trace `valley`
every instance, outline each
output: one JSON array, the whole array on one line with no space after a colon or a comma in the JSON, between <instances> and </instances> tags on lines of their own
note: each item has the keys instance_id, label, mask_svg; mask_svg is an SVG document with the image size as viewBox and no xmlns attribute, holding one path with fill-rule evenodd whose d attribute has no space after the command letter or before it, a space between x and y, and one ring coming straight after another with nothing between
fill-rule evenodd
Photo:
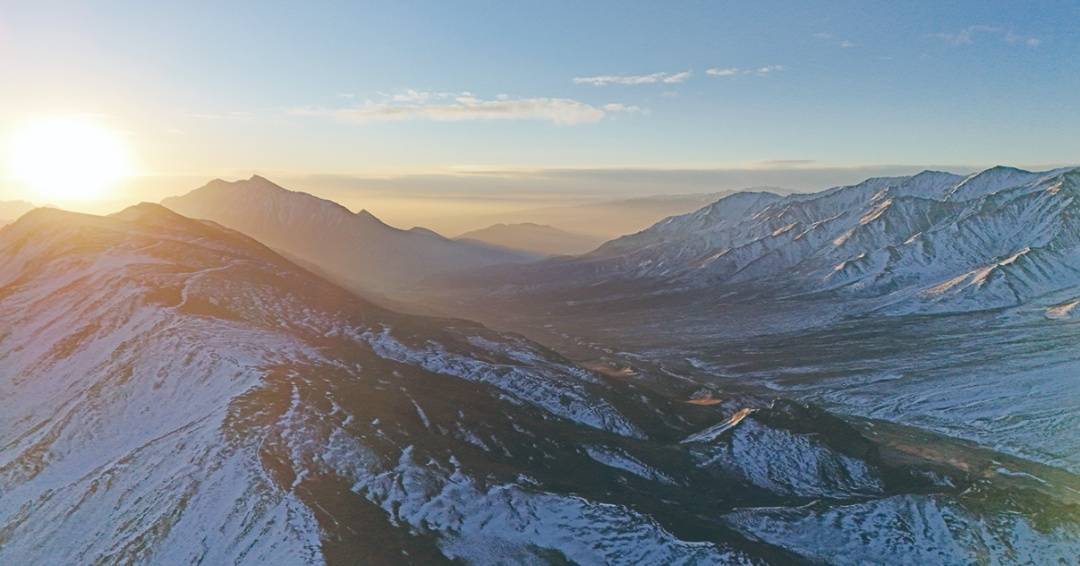
<instances>
[{"instance_id":1,"label":"valley","mask_svg":"<svg viewBox=\"0 0 1080 566\"><path fill-rule=\"evenodd\" d=\"M39 209L0 231L0 318L9 331L0 335L0 360L5 365L0 462L0 558L20 563L44 552L68 561L188 561L344 563L357 554L394 562L521 562L788 563L814 560L873 531L871 553L885 552L915 561L928 554L964 562L987 551L1060 560L1078 551L1074 476L875 421L845 421L821 410L746 387L670 378L671 368L634 361L634 373L593 371L520 336L497 333L469 321L404 316L358 298L236 232L144 203L108 218ZM712 387L715 403L687 403L694 390ZM109 527L72 537L85 522Z\"/></svg>"}]
</instances>

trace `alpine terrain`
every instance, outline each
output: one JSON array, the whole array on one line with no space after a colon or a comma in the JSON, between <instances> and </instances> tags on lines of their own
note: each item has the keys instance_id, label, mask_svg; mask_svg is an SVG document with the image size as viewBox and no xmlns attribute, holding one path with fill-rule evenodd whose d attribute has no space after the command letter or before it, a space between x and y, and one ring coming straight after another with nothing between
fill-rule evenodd
<instances>
[{"instance_id":1,"label":"alpine terrain","mask_svg":"<svg viewBox=\"0 0 1080 566\"><path fill-rule=\"evenodd\" d=\"M441 306L530 336L579 357L599 357L626 368L659 370L725 387L735 383L824 405L846 413L885 419L945 433L1078 473L1080 468L1080 355L1074 346L1080 334L1080 169L1068 168L1039 172L997 167L966 176L928 170L909 177L878 178L817 193L785 196L755 191L736 193L694 212L661 221L649 229L608 242L592 253L525 266L492 268L442 281L430 292L443 294Z\"/></svg>"},{"instance_id":2,"label":"alpine terrain","mask_svg":"<svg viewBox=\"0 0 1080 566\"><path fill-rule=\"evenodd\" d=\"M0 230L0 563L324 564L379 563L785 564L807 562L1068 563L1080 554L1076 477L1059 469L883 421L838 417L817 407L737 387L723 389L661 375L629 375L601 365L581 366L518 335L498 333L470 321L403 316L359 298L240 233L208 221L189 219L158 205L142 204L106 218L39 208Z\"/></svg>"}]
</instances>

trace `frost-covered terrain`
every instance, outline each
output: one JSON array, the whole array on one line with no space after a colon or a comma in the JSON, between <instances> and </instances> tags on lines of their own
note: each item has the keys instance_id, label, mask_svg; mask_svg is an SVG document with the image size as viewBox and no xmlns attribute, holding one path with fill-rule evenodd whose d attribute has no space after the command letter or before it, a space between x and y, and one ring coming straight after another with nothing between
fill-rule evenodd
<instances>
[{"instance_id":1,"label":"frost-covered terrain","mask_svg":"<svg viewBox=\"0 0 1080 566\"><path fill-rule=\"evenodd\" d=\"M0 563L206 563L211 564L432 563L735 564L809 561L864 540L908 540L904 525L920 520L948 563L975 555L990 562L1019 563L1077 554L1076 503L1061 496L1076 486L1013 458L963 453L916 455L864 434L831 414L795 403L732 393L716 405L688 403L636 380L617 379L588 370L521 337L501 334L467 321L404 316L366 302L298 267L257 242L215 224L185 218L156 205L140 205L108 218L38 209L0 231ZM920 544L862 545L858 555L916 562L926 557ZM873 519L889 512L904 517L892 522ZM763 520L769 513L784 514L784 522Z\"/></svg>"},{"instance_id":2,"label":"frost-covered terrain","mask_svg":"<svg viewBox=\"0 0 1080 566\"><path fill-rule=\"evenodd\" d=\"M873 178L856 185L839 187L818 193L783 196L767 192L738 192L690 214L669 218L641 232L613 240L592 253L574 259L553 261L519 268L505 267L475 276L488 283L519 285L522 290L587 288L598 285L612 289L658 289L667 294L682 292L784 298L826 293L841 299L864 299L859 309L903 313L947 313L1015 306L1042 295L1080 284L1080 201L1080 169L1061 169L1037 173L997 166L969 177L929 170L910 177Z\"/></svg>"},{"instance_id":3,"label":"frost-covered terrain","mask_svg":"<svg viewBox=\"0 0 1080 566\"><path fill-rule=\"evenodd\" d=\"M671 217L642 232L616 239L588 255L525 266L507 266L449 280L447 307L524 333L565 350L584 346L585 355L629 353L630 364L659 364L680 376L718 384L755 386L852 413L931 429L1075 472L1080 471L1080 359L1075 348L1080 332L1080 168L1036 172L996 166L968 177L930 170L908 177L878 178L817 193L783 196L758 190L733 194L690 214Z\"/></svg>"}]
</instances>

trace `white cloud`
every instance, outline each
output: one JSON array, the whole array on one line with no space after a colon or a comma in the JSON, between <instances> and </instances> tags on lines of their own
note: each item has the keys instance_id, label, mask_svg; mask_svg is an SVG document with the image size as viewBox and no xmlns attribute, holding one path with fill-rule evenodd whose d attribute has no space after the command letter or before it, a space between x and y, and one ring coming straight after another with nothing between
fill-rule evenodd
<instances>
[{"instance_id":1,"label":"white cloud","mask_svg":"<svg viewBox=\"0 0 1080 566\"><path fill-rule=\"evenodd\" d=\"M768 65L760 67L747 69L742 69L734 67L728 68L711 68L706 70L706 75L721 77L728 77L740 75L747 75L766 76L773 73L786 70L786 67L782 65Z\"/></svg>"},{"instance_id":2,"label":"white cloud","mask_svg":"<svg viewBox=\"0 0 1080 566\"><path fill-rule=\"evenodd\" d=\"M493 99L483 99L466 92L456 94L452 93L408 90L384 96L379 101L369 100L361 104L339 108L310 107L291 110L294 115L332 117L340 120L359 123L416 120L425 120L451 122L473 120L523 120L546 121L563 125L567 125L598 122L610 114L642 112L640 108L619 103L609 103L599 107L573 99L544 97L514 98L502 93Z\"/></svg>"},{"instance_id":3,"label":"white cloud","mask_svg":"<svg viewBox=\"0 0 1080 566\"><path fill-rule=\"evenodd\" d=\"M584 77L576 77L572 79L575 84L586 84L596 86L619 85L666 84L675 84L684 82L691 77L691 71L684 71L674 73L660 72L643 75L603 75Z\"/></svg>"},{"instance_id":4,"label":"white cloud","mask_svg":"<svg viewBox=\"0 0 1080 566\"><path fill-rule=\"evenodd\" d=\"M843 40L838 44L842 48L851 48L856 47L856 44L848 40Z\"/></svg>"},{"instance_id":5,"label":"white cloud","mask_svg":"<svg viewBox=\"0 0 1080 566\"><path fill-rule=\"evenodd\" d=\"M706 74L713 76L733 76L739 73L739 68L711 68L706 70Z\"/></svg>"},{"instance_id":6,"label":"white cloud","mask_svg":"<svg viewBox=\"0 0 1080 566\"><path fill-rule=\"evenodd\" d=\"M691 77L691 71L684 71L682 72L675 73L666 77L660 82L667 84L674 84L684 82Z\"/></svg>"},{"instance_id":7,"label":"white cloud","mask_svg":"<svg viewBox=\"0 0 1080 566\"><path fill-rule=\"evenodd\" d=\"M768 66L763 66L748 72L751 72L759 76L765 76L773 73L782 71L786 70L786 67L782 65L766 65Z\"/></svg>"},{"instance_id":8,"label":"white cloud","mask_svg":"<svg viewBox=\"0 0 1080 566\"><path fill-rule=\"evenodd\" d=\"M930 37L938 38L952 45L970 45L975 43L975 37L981 34L997 36L1007 43L1023 45L1034 48L1040 46L1041 40L1036 37L1019 35L1010 30L1006 31L999 27L984 25L973 25L954 33L948 33L942 32L930 34Z\"/></svg>"},{"instance_id":9,"label":"white cloud","mask_svg":"<svg viewBox=\"0 0 1080 566\"><path fill-rule=\"evenodd\" d=\"M607 112L616 113L642 113L646 111L637 105L628 105L620 103L609 103L602 106L602 109Z\"/></svg>"},{"instance_id":10,"label":"white cloud","mask_svg":"<svg viewBox=\"0 0 1080 566\"><path fill-rule=\"evenodd\" d=\"M436 93L423 91L419 91L412 89L407 89L403 91L392 95L390 97L394 102L413 103L425 103L434 98L439 98L443 97Z\"/></svg>"}]
</instances>

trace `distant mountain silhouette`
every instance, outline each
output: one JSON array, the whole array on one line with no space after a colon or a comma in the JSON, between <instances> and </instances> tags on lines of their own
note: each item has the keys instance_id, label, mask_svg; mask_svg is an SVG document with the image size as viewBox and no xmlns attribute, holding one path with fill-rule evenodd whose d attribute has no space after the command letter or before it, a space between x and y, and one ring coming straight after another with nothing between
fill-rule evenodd
<instances>
[{"instance_id":1,"label":"distant mountain silhouette","mask_svg":"<svg viewBox=\"0 0 1080 566\"><path fill-rule=\"evenodd\" d=\"M531 223L549 226L575 234L579 234L602 240L607 240L642 230L667 217L694 211L724 196L727 192L661 195L541 207L481 215L451 216L439 219L439 226L444 226L445 233L460 233L484 228L498 223L509 224Z\"/></svg>"},{"instance_id":2,"label":"distant mountain silhouette","mask_svg":"<svg viewBox=\"0 0 1080 566\"><path fill-rule=\"evenodd\" d=\"M569 255L585 253L594 249L604 241L600 238L568 232L551 226L532 223L506 224L499 223L482 229L467 232L455 238L460 241L475 241L507 248L545 255Z\"/></svg>"},{"instance_id":3,"label":"distant mountain silhouette","mask_svg":"<svg viewBox=\"0 0 1080 566\"><path fill-rule=\"evenodd\" d=\"M304 193L287 190L260 176L254 176L249 179L232 182L216 180L185 195L164 199L163 205L185 216L211 220L249 235L274 248L318 267L326 274L351 287L391 294L398 288L410 286L427 276L442 272L537 259L537 255L499 248L484 244L451 240L425 229L402 230L389 226L367 211L354 213L339 204Z\"/></svg>"}]
</instances>

